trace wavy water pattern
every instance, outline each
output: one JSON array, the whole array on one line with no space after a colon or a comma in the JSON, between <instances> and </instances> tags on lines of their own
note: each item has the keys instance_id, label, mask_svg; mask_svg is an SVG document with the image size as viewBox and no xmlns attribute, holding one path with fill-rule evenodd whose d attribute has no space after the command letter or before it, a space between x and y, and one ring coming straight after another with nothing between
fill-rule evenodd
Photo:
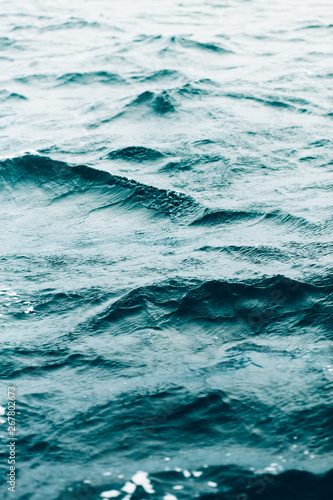
<instances>
[{"instance_id":1,"label":"wavy water pattern","mask_svg":"<svg viewBox=\"0 0 333 500\"><path fill-rule=\"evenodd\" d=\"M8 451L5 413L8 386L17 386L17 500L91 500L114 498L125 500L325 500L332 497L332 416L333 392L332 336L333 287L332 274L332 103L331 99L332 9L329 0L222 1L78 0L1 2L0 177L1 246L0 289L1 366L0 409L0 499L14 498L6 483Z\"/></svg>"}]
</instances>

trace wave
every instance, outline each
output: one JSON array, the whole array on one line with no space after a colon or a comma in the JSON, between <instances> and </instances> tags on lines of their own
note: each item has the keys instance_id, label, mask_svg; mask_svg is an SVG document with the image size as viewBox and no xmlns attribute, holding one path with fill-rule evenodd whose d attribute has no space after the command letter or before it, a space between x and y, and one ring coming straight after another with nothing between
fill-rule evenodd
<instances>
[{"instance_id":1,"label":"wave","mask_svg":"<svg viewBox=\"0 0 333 500\"><path fill-rule=\"evenodd\" d=\"M163 114L170 113L175 111L175 107L171 95L168 91L164 90L162 92L158 92L146 91L142 93L126 106L126 108L136 107L144 105L150 107L155 113L163 115Z\"/></svg>"},{"instance_id":2,"label":"wave","mask_svg":"<svg viewBox=\"0 0 333 500\"><path fill-rule=\"evenodd\" d=\"M198 165L209 164L225 161L224 157L220 155L204 154L198 154L191 156L188 155L186 158L174 158L160 168L160 172L168 172L172 173L176 171L190 170L194 168ZM202 140L199 145L204 145L208 143Z\"/></svg>"},{"instance_id":3,"label":"wave","mask_svg":"<svg viewBox=\"0 0 333 500\"><path fill-rule=\"evenodd\" d=\"M207 209L205 213L200 217L192 222L191 225L213 226L223 224L228 224L231 222L241 222L249 220L266 221L273 221L278 224L282 224L285 226L289 226L297 228L319 229L320 225L312 223L301 217L284 212L280 210L274 210L270 212L249 211L229 210L213 210Z\"/></svg>"},{"instance_id":4,"label":"wave","mask_svg":"<svg viewBox=\"0 0 333 500\"><path fill-rule=\"evenodd\" d=\"M200 42L184 36L172 36L166 39L166 44L164 50L167 50L173 46L173 45L182 47L187 49L191 49L200 50L206 52L211 52L221 54L229 54L233 53L233 51L224 47L220 43L214 42Z\"/></svg>"},{"instance_id":5,"label":"wave","mask_svg":"<svg viewBox=\"0 0 333 500\"><path fill-rule=\"evenodd\" d=\"M193 49L197 51L210 52L220 54L218 55L235 53L229 48L227 48L220 43L215 41L213 42L202 42L194 39L190 36L178 35L141 35L135 38L131 43L150 44L158 45L161 47L160 52L166 52L176 48Z\"/></svg>"},{"instance_id":6,"label":"wave","mask_svg":"<svg viewBox=\"0 0 333 500\"><path fill-rule=\"evenodd\" d=\"M153 210L157 213L163 214L193 226L211 227L249 221L274 223L295 229L307 229L317 232L328 226L330 221L319 223L312 223L301 217L278 210L274 210L270 212L246 210L218 209L206 208L188 195L170 190L165 190L83 165L72 165L43 156L29 154L19 157L0 160L0 178L7 194L11 197L24 196L28 203L36 203L38 198L27 196L28 192L20 189L13 191L12 187L23 188L29 186L39 192L42 188L45 199L49 202L59 202L71 196L90 194L92 198L90 210L105 209L115 205L120 205L135 209L140 207ZM140 146L131 146L114 150L108 153L106 157L111 160L121 160L133 162L151 162L162 159L166 156L158 150ZM161 167L160 171L188 170L199 159L185 161L172 161ZM221 160L219 156L201 155L200 163L209 163ZM86 208L89 212L89 200Z\"/></svg>"},{"instance_id":7,"label":"wave","mask_svg":"<svg viewBox=\"0 0 333 500\"><path fill-rule=\"evenodd\" d=\"M173 191L161 189L103 171L92 168L84 165L72 166L64 162L56 161L46 157L30 154L0 161L0 178L3 185L11 195L19 196L18 192L11 191L13 187L22 187L25 194L25 188L29 185L37 190L42 189L50 202L58 202L69 196L79 195L88 191L95 195L97 190L101 196L98 206L91 206L90 210L103 209L118 204L126 205L132 208L141 207L178 219L185 218L194 219L203 209L194 199L187 195ZM123 157L133 154L137 157L152 155L156 157L157 153L152 150L136 148L130 148L116 151L115 155ZM32 203L37 203L37 199L29 196L28 200Z\"/></svg>"},{"instance_id":8,"label":"wave","mask_svg":"<svg viewBox=\"0 0 333 500\"><path fill-rule=\"evenodd\" d=\"M154 161L165 157L161 152L153 149L140 146L131 146L133 147L128 147L120 149L115 150L108 153L107 157L110 159L117 159L129 161L143 162L144 161Z\"/></svg>"},{"instance_id":9,"label":"wave","mask_svg":"<svg viewBox=\"0 0 333 500\"><path fill-rule=\"evenodd\" d=\"M25 100L29 100L24 95L12 92L9 92L5 90L1 90L0 93L0 100L4 102L4 101L13 100L18 100L16 101Z\"/></svg>"},{"instance_id":10,"label":"wave","mask_svg":"<svg viewBox=\"0 0 333 500\"><path fill-rule=\"evenodd\" d=\"M124 83L124 81L119 75L115 73L111 73L107 71L92 71L94 72L76 73L67 73L58 77L57 80L59 83L59 85L73 84L84 85L88 85L94 83L112 84L122 82L120 83Z\"/></svg>"},{"instance_id":11,"label":"wave","mask_svg":"<svg viewBox=\"0 0 333 500\"><path fill-rule=\"evenodd\" d=\"M233 92L229 92L223 95L227 97L239 100L247 100L252 101L268 106L275 108L288 109L292 111L296 111L300 113L308 113L308 108L295 106L292 102L306 104L310 104L306 102L308 101L302 100L301 102L291 97L290 99L286 100L272 96L263 97L247 95L242 93Z\"/></svg>"},{"instance_id":12,"label":"wave","mask_svg":"<svg viewBox=\"0 0 333 500\"><path fill-rule=\"evenodd\" d=\"M238 258L243 258L248 259L252 262L261 261L261 259L274 259L281 261L288 260L290 253L290 249L284 249L265 246L251 246L239 245L217 246L206 245L197 249L197 251L208 252L223 252L232 255L234 255Z\"/></svg>"},{"instance_id":13,"label":"wave","mask_svg":"<svg viewBox=\"0 0 333 500\"><path fill-rule=\"evenodd\" d=\"M47 83L56 80L56 75L52 74L44 74L38 73L40 74L33 74L20 77L17 77L13 78L13 81L20 83L29 85L30 84L34 85L40 83Z\"/></svg>"},{"instance_id":14,"label":"wave","mask_svg":"<svg viewBox=\"0 0 333 500\"><path fill-rule=\"evenodd\" d=\"M53 73L45 74L39 73L22 76L14 78L14 81L22 84L31 85L50 83L54 84L57 86L76 84L77 85L88 85L98 83L109 85L107 84L127 83L121 76L116 73L100 70L101 71L81 72L72 72L59 75Z\"/></svg>"},{"instance_id":15,"label":"wave","mask_svg":"<svg viewBox=\"0 0 333 500\"><path fill-rule=\"evenodd\" d=\"M253 219L264 216L264 214L256 212L240 211L228 210L224 210L212 211L208 210L205 214L191 223L193 225L203 225L212 226L222 224L227 224L230 222L245 221L243 220Z\"/></svg>"},{"instance_id":16,"label":"wave","mask_svg":"<svg viewBox=\"0 0 333 500\"><path fill-rule=\"evenodd\" d=\"M67 21L58 23L58 24L47 25L47 26L40 28L40 32L45 32L61 30L82 29L86 28L99 29L97 30L104 29L110 29L110 25L104 23L93 21L87 21L83 19L77 18L71 18Z\"/></svg>"},{"instance_id":17,"label":"wave","mask_svg":"<svg viewBox=\"0 0 333 500\"><path fill-rule=\"evenodd\" d=\"M165 69L161 70L155 71L148 75L142 75L142 74L133 76L130 78L134 80L145 81L155 81L159 82L165 80L170 80L173 82L178 78L184 78L184 76L181 72L174 70L169 69Z\"/></svg>"},{"instance_id":18,"label":"wave","mask_svg":"<svg viewBox=\"0 0 333 500\"><path fill-rule=\"evenodd\" d=\"M0 37L0 47L2 50L10 48L16 45L16 41L13 39L6 37Z\"/></svg>"},{"instance_id":19,"label":"wave","mask_svg":"<svg viewBox=\"0 0 333 500\"><path fill-rule=\"evenodd\" d=\"M332 296L333 286L330 281L313 284L297 281L280 275L274 277L238 282L189 280L191 281L171 280L159 285L152 285L134 289L115 301L103 311L82 325L82 329L95 332L109 330L113 332L121 331L119 324L124 321L139 328L176 328L188 330L191 323L198 323L205 329L215 324L229 324L233 328L225 335L246 338L253 328L272 331L275 326L277 334L283 333L283 323L294 324L295 328L320 324L324 330L329 332L329 303Z\"/></svg>"},{"instance_id":20,"label":"wave","mask_svg":"<svg viewBox=\"0 0 333 500\"><path fill-rule=\"evenodd\" d=\"M152 112L158 116L163 116L168 117L179 111L180 107L185 100L197 98L199 99L209 95L216 95L218 84L210 79L200 79L200 80L188 82L178 87L155 91L150 90L146 90L133 98L126 104L120 110L110 117L105 118L98 122L90 125L92 129L102 124L109 123L115 119L127 116L130 113L138 113L140 118L147 117L147 111L150 115Z\"/></svg>"},{"instance_id":21,"label":"wave","mask_svg":"<svg viewBox=\"0 0 333 500\"><path fill-rule=\"evenodd\" d=\"M33 188L38 189L42 188L49 202L61 201L65 197L88 193L95 196L99 192L99 201L91 206L91 210L102 209L118 204L155 210L156 212L180 219L186 219L191 226L211 227L252 220L256 222L274 222L285 227L318 231L322 229L322 224L312 223L301 217L278 210L267 212L243 210L222 209L217 210L206 208L187 195L146 185L130 179L82 165L72 166L64 162L55 161L47 157L30 154L24 156L0 161L0 173L3 185L12 196L19 196L19 192L11 191L12 186L21 187L29 183ZM115 150L108 153L107 158L113 160L122 160L134 162L155 161L163 158L164 154L154 149L138 146L132 146ZM166 171L191 169L191 162L169 162L160 169ZM219 161L219 157L214 157L202 155L201 162ZM30 196L30 203L35 201Z\"/></svg>"},{"instance_id":22,"label":"wave","mask_svg":"<svg viewBox=\"0 0 333 500\"><path fill-rule=\"evenodd\" d=\"M195 83L187 83L176 92L181 96L190 97L198 95L210 95L214 94L210 90L205 88L203 88L202 84L201 86Z\"/></svg>"}]
</instances>

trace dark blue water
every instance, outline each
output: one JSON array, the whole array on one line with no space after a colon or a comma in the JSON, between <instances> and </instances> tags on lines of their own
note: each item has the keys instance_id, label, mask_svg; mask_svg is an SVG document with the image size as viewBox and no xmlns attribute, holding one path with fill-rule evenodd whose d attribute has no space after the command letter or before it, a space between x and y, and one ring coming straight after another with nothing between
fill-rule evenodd
<instances>
[{"instance_id":1,"label":"dark blue water","mask_svg":"<svg viewBox=\"0 0 333 500\"><path fill-rule=\"evenodd\" d=\"M1 221L0 315L1 329L1 407L7 409L7 386L17 387L17 471L15 495L7 490L8 459L6 414L0 417L1 456L0 475L1 499L34 500L92 500L111 498L122 500L326 500L333 497L332 451L333 447L332 243L332 114L333 5L327 0L262 1L223 0L109 1L105 0L1 2L0 50L0 199Z\"/></svg>"}]
</instances>

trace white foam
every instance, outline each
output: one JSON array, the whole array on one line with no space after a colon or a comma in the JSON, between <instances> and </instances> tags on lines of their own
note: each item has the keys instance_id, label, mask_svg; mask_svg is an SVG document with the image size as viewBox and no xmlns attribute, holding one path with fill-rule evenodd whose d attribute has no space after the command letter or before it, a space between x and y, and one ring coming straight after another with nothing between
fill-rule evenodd
<instances>
[{"instance_id":1,"label":"white foam","mask_svg":"<svg viewBox=\"0 0 333 500\"><path fill-rule=\"evenodd\" d=\"M132 477L132 481L137 485L141 485L144 488L147 493L154 493L154 491L151 484L147 473L143 471L139 471Z\"/></svg>"},{"instance_id":2,"label":"white foam","mask_svg":"<svg viewBox=\"0 0 333 500\"><path fill-rule=\"evenodd\" d=\"M0 415L5 415L5 408L2 406L0 406Z\"/></svg>"},{"instance_id":3,"label":"white foam","mask_svg":"<svg viewBox=\"0 0 333 500\"><path fill-rule=\"evenodd\" d=\"M120 492L116 490L108 490L110 491L106 491L102 493L101 492L101 497L106 498L114 498L119 496L120 494Z\"/></svg>"},{"instance_id":4,"label":"white foam","mask_svg":"<svg viewBox=\"0 0 333 500\"><path fill-rule=\"evenodd\" d=\"M184 470L183 473L186 478L188 478L192 475L191 474L188 470Z\"/></svg>"},{"instance_id":5,"label":"white foam","mask_svg":"<svg viewBox=\"0 0 333 500\"><path fill-rule=\"evenodd\" d=\"M122 491L126 491L124 492L131 494L132 492L133 494L136 489L136 485L131 482L128 481L124 486L122 489Z\"/></svg>"},{"instance_id":6,"label":"white foam","mask_svg":"<svg viewBox=\"0 0 333 500\"><path fill-rule=\"evenodd\" d=\"M193 476L195 477L199 477L204 473L201 471L192 471Z\"/></svg>"},{"instance_id":7,"label":"white foam","mask_svg":"<svg viewBox=\"0 0 333 500\"><path fill-rule=\"evenodd\" d=\"M177 497L171 494L167 494L162 498L165 500L177 500Z\"/></svg>"},{"instance_id":8,"label":"white foam","mask_svg":"<svg viewBox=\"0 0 333 500\"><path fill-rule=\"evenodd\" d=\"M181 485L176 485L172 487L174 488L172 489L177 490L182 490L184 487Z\"/></svg>"},{"instance_id":9,"label":"white foam","mask_svg":"<svg viewBox=\"0 0 333 500\"><path fill-rule=\"evenodd\" d=\"M214 488L217 487L217 483L210 481L209 482L208 480L207 485Z\"/></svg>"},{"instance_id":10,"label":"white foam","mask_svg":"<svg viewBox=\"0 0 333 500\"><path fill-rule=\"evenodd\" d=\"M283 467L276 463L271 463L270 466L266 467L264 470L264 472L267 472L273 474L277 474L277 473L282 471L283 469ZM294 446L296 446L295 444Z\"/></svg>"},{"instance_id":11,"label":"white foam","mask_svg":"<svg viewBox=\"0 0 333 500\"><path fill-rule=\"evenodd\" d=\"M103 476L110 476L113 474L111 472L107 471L105 472L103 472Z\"/></svg>"}]
</instances>

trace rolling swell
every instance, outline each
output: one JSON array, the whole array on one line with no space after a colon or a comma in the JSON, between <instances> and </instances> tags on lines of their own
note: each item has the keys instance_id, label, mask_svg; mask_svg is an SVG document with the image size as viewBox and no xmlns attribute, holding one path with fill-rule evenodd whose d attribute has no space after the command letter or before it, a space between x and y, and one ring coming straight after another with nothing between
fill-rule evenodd
<instances>
[{"instance_id":1,"label":"rolling swell","mask_svg":"<svg viewBox=\"0 0 333 500\"><path fill-rule=\"evenodd\" d=\"M154 210L169 216L180 217L194 217L195 213L203 209L192 198L183 194L164 190L136 182L123 177L82 165L78 166L70 166L66 163L52 160L50 158L33 155L26 155L18 158L4 160L0 161L0 174L3 185L9 193L14 188L32 184L35 188L42 189L48 194L50 201L60 200L64 197L82 193L87 190L96 188L102 191L105 202L110 202L97 207L91 207L93 210L107 208L115 203L128 204ZM152 150L141 148L130 148L112 153L110 158L129 158L141 161L145 158L160 157L159 153Z\"/></svg>"},{"instance_id":2,"label":"rolling swell","mask_svg":"<svg viewBox=\"0 0 333 500\"><path fill-rule=\"evenodd\" d=\"M208 209L198 203L188 195L165 190L142 184L136 181L83 165L75 166L46 157L31 154L15 158L0 161L0 173L4 187L11 193L13 187L23 187L28 184L34 188L41 189L48 195L49 200L55 202L70 196L78 195L98 189L102 195L103 203L91 206L91 210L107 208L117 204L139 206L159 212L175 218L183 218L192 226L210 227L238 222L271 220L298 228L314 228L319 227L302 218L277 210L270 212ZM165 157L161 152L152 149L139 146L134 146L111 151L107 155L107 159L141 163L146 162L154 162ZM160 169L166 171L179 167L178 163L170 162ZM218 161L218 157L203 156L202 161L207 162ZM182 169L190 168L191 163L181 161Z\"/></svg>"},{"instance_id":3,"label":"rolling swell","mask_svg":"<svg viewBox=\"0 0 333 500\"><path fill-rule=\"evenodd\" d=\"M227 282L213 281L201 283L194 281L185 282L179 281L171 281L161 285L154 285L133 290L113 303L89 322L84 328L96 333L105 331L118 332L126 330L126 324L132 328L134 324L141 328L167 329L176 327L189 335L191 323L200 325L209 332L209 326L229 324L230 328L224 335L226 339L237 338L244 338L256 332L285 334L292 324L308 327L314 323L321 325L330 339L329 304L321 302L326 297L332 297L333 288L325 281L317 284L295 281L283 276L276 276L247 282Z\"/></svg>"}]
</instances>

